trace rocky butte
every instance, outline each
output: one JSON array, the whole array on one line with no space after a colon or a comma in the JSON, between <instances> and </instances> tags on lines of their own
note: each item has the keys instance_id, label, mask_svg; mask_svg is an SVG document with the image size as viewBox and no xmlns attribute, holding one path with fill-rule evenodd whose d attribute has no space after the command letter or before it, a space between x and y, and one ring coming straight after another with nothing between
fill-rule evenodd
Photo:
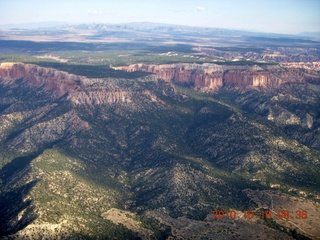
<instances>
[{"instance_id":1,"label":"rocky butte","mask_svg":"<svg viewBox=\"0 0 320 240\"><path fill-rule=\"evenodd\" d=\"M290 68L286 68L275 65L261 67L256 65L252 66L223 66L215 64L174 64L156 65L134 64L129 66L117 67L114 69L123 70L130 72L137 71L141 71L153 73L164 80L193 85L195 88L207 91L219 89L223 86L231 86L236 88L259 87L271 89L275 87L279 87L281 84L291 82L304 82L309 79L315 79L320 80L320 78L316 72L311 71L307 72L301 69Z\"/></svg>"}]
</instances>

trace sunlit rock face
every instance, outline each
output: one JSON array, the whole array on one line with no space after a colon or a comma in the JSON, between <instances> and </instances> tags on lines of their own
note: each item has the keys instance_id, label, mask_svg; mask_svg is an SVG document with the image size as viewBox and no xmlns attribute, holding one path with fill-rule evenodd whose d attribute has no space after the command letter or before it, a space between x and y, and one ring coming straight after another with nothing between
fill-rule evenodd
<instances>
[{"instance_id":1,"label":"sunlit rock face","mask_svg":"<svg viewBox=\"0 0 320 240\"><path fill-rule=\"evenodd\" d=\"M113 88L102 87L91 87L92 81L84 77L71 74L51 68L46 68L31 64L15 63L0 63L0 81L5 85L10 85L15 84L20 80L31 87L37 87L42 89L40 90L51 92L54 97L60 97L67 94L69 99L71 99L74 104L90 104L97 105L124 102L131 102L130 97L130 93L116 89L112 91L109 90Z\"/></svg>"},{"instance_id":2,"label":"sunlit rock face","mask_svg":"<svg viewBox=\"0 0 320 240\"><path fill-rule=\"evenodd\" d=\"M230 85L236 88L258 87L269 88L276 88L285 83L292 82L304 82L308 79L314 79L319 81L320 77L314 72L307 73L300 69L289 68L285 69L278 66L270 67L265 69L258 66L222 66L214 64L175 64L157 65L136 64L128 66L115 68L130 72L137 71L143 71L153 73L165 80L169 81L173 81L181 83L192 84L195 88L199 88L205 90L216 90L226 85Z\"/></svg>"},{"instance_id":3,"label":"sunlit rock face","mask_svg":"<svg viewBox=\"0 0 320 240\"><path fill-rule=\"evenodd\" d=\"M82 77L81 77L61 71L56 70L51 68L45 68L37 66L32 64L14 63L1 63L0 68L0 77L5 83L9 83L16 80L22 79L27 82L31 85L36 86L43 86L46 90L53 91L57 96L61 96L75 89L77 85L77 81L81 81Z\"/></svg>"}]
</instances>

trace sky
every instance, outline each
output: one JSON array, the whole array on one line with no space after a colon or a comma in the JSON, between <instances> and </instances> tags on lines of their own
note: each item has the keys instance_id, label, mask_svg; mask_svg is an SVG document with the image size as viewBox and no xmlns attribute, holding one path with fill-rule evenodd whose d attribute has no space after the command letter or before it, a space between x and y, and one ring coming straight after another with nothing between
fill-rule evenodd
<instances>
[{"instance_id":1,"label":"sky","mask_svg":"<svg viewBox=\"0 0 320 240\"><path fill-rule=\"evenodd\" d=\"M304 32L320 32L320 0L0 0L0 25L55 21L71 23L118 23L141 22L149 22L175 24L191 26L223 28L267 32L293 34Z\"/></svg>"}]
</instances>

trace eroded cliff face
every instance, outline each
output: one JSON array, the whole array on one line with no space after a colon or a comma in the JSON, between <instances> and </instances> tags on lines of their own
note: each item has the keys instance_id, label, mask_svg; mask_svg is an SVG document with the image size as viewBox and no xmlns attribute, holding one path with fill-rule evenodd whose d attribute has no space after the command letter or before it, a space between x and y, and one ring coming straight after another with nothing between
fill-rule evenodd
<instances>
[{"instance_id":1,"label":"eroded cliff face","mask_svg":"<svg viewBox=\"0 0 320 240\"><path fill-rule=\"evenodd\" d=\"M124 70L129 72L140 71L148 72L156 74L158 77L167 81L174 81L182 83L191 84L199 88L214 89L219 88L223 86L223 78L224 68L220 66L216 65L202 64L204 65L194 64L177 64L155 65L135 64L125 67L119 67L114 69L119 69Z\"/></svg>"},{"instance_id":2,"label":"eroded cliff face","mask_svg":"<svg viewBox=\"0 0 320 240\"><path fill-rule=\"evenodd\" d=\"M281 63L281 66L289 68L301 68L311 70L319 71L320 69L320 62L318 61L316 62L285 62Z\"/></svg>"},{"instance_id":3,"label":"eroded cliff face","mask_svg":"<svg viewBox=\"0 0 320 240\"><path fill-rule=\"evenodd\" d=\"M7 148L13 151L24 153L37 152L46 147L55 145L62 141L72 141L75 135L82 132L87 131L91 128L90 122L93 121L90 117L96 109L102 109L107 112L101 115L101 119L110 119L109 112L116 105L120 115L123 114L127 117L129 112L131 113L140 112L153 107L160 110L165 104L159 96L163 93L167 95L173 92L173 88L164 81L157 83L155 76L148 76L144 78L132 79L105 78L97 79L91 79L50 68L45 68L30 64L16 63L1 63L0 69L0 142L9 138ZM15 137L10 137L9 134L13 128L17 132Z\"/></svg>"},{"instance_id":4,"label":"eroded cliff face","mask_svg":"<svg viewBox=\"0 0 320 240\"><path fill-rule=\"evenodd\" d=\"M309 79L313 79L320 80L320 76L315 72L306 72L301 69L286 69L278 66L270 67L265 69L258 66L222 66L214 64L178 64L156 65L135 64L128 66L115 68L130 72L137 71L142 71L154 73L161 78L168 81L174 81L182 83L188 83L194 85L195 88L199 88L205 90L215 90L227 85L237 88L256 87L272 88L277 87L284 83L291 82L303 82Z\"/></svg>"},{"instance_id":5,"label":"eroded cliff face","mask_svg":"<svg viewBox=\"0 0 320 240\"><path fill-rule=\"evenodd\" d=\"M224 66L213 64L175 64L157 65L136 64L128 66L115 68L130 72L137 71L141 71L153 73L159 78L163 79L170 83L175 82L182 83L193 86L204 91L213 91L225 86L237 89L250 88L271 89L276 88L284 83L291 82L296 82L301 83L307 80L313 80L320 81L320 77L315 71L292 68L284 68L277 66L271 67L264 69L258 66ZM45 91L51 92L56 98L65 95L75 104L82 104L97 105L117 103L131 103L134 94L131 92L131 88L122 89L122 87L112 86L111 84L94 79L90 79L54 69L41 67L32 64L14 63L0 63L0 83L7 85L17 84L19 81L32 87L38 87ZM111 86L104 86L107 84Z\"/></svg>"},{"instance_id":6,"label":"eroded cliff face","mask_svg":"<svg viewBox=\"0 0 320 240\"><path fill-rule=\"evenodd\" d=\"M70 100L75 104L83 104L96 105L118 103L120 102L125 103L131 102L130 97L130 93L114 87L100 87L92 86L93 81L84 77L71 74L51 68L46 68L31 64L15 63L0 63L0 84L9 85L15 85L19 81L32 87L36 87L41 88L41 90L47 91L52 93L53 97L60 97L66 94Z\"/></svg>"},{"instance_id":7,"label":"eroded cliff face","mask_svg":"<svg viewBox=\"0 0 320 240\"><path fill-rule=\"evenodd\" d=\"M2 79L5 84L9 84L17 80L23 79L25 81L29 84L37 87L42 85L46 90L53 91L57 96L61 96L71 91L76 89L82 79L82 77L60 71L50 68L45 68L37 66L32 64L14 63L0 63L0 79Z\"/></svg>"}]
</instances>

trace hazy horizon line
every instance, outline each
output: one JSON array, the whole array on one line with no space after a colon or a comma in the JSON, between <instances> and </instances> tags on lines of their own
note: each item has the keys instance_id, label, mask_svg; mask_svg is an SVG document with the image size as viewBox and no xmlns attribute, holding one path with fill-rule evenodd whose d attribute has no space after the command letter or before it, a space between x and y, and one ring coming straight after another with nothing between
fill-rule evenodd
<instances>
[{"instance_id":1,"label":"hazy horizon line","mask_svg":"<svg viewBox=\"0 0 320 240\"><path fill-rule=\"evenodd\" d=\"M197 26L184 24L166 23L146 21L137 21L112 23L110 22L82 22L60 21L32 21L30 22L18 23L14 23L0 24L0 27L4 27L9 28L6 30L9 30L15 26L20 26L20 28L25 29L37 29L41 28L52 27L52 28L57 26L60 25L67 25L71 26L80 25L91 25L96 24L96 25L100 24L109 25L114 25L137 24L153 24L158 25L177 26L194 28L205 29L218 29L234 31L239 31L257 33L262 33L282 35L297 35L305 33L312 34L320 34L320 32L314 31L307 31L295 33L284 33L264 31L252 29L240 28L229 28L217 27ZM33 27L31 26L27 27L23 25L34 25L32 24L39 25L45 25L47 24L48 26L35 26ZM49 26L51 24L55 24L56 26Z\"/></svg>"}]
</instances>

